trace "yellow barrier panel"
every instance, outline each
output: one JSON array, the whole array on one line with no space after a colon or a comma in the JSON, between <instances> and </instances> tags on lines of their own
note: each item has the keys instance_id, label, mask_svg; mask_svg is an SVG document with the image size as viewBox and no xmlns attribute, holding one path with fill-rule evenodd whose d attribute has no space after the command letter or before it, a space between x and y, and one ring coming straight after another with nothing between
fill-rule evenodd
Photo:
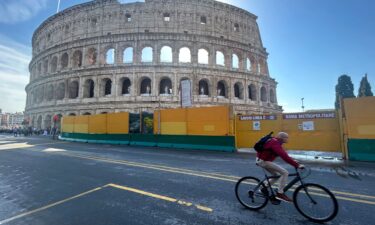
<instances>
[{"instance_id":1,"label":"yellow barrier panel","mask_svg":"<svg viewBox=\"0 0 375 225\"><path fill-rule=\"evenodd\" d=\"M346 121L346 126L348 133L349 138L354 139L375 139L375 97L360 97L362 98L344 99L344 106Z\"/></svg>"},{"instance_id":2,"label":"yellow barrier panel","mask_svg":"<svg viewBox=\"0 0 375 225\"><path fill-rule=\"evenodd\" d=\"M170 135L186 135L187 125L186 127L186 122L162 122L161 125L161 134Z\"/></svg>"},{"instance_id":3,"label":"yellow barrier panel","mask_svg":"<svg viewBox=\"0 0 375 225\"><path fill-rule=\"evenodd\" d=\"M89 118L89 133L92 134L103 134L107 133L107 114L100 114L96 115L91 115Z\"/></svg>"},{"instance_id":4,"label":"yellow barrier panel","mask_svg":"<svg viewBox=\"0 0 375 225\"><path fill-rule=\"evenodd\" d=\"M89 117L90 116L84 115L82 116L76 116L74 122L74 128L73 132L76 133L88 133Z\"/></svg>"},{"instance_id":5,"label":"yellow barrier panel","mask_svg":"<svg viewBox=\"0 0 375 225\"><path fill-rule=\"evenodd\" d=\"M341 141L339 119L337 113L329 112L330 117L324 118L322 117L325 116L318 113L318 118L308 118L312 115L307 113L305 119L291 119L283 118L285 115L280 114L275 117L267 115L242 116L237 116L236 121L236 139L238 148L250 148L262 137L272 131L274 131L274 135L281 131L287 132L289 135L289 142L285 146L286 149L301 150L333 151L341 152ZM295 115L300 116L300 113Z\"/></svg>"},{"instance_id":6,"label":"yellow barrier panel","mask_svg":"<svg viewBox=\"0 0 375 225\"><path fill-rule=\"evenodd\" d=\"M229 107L225 106L220 106L218 107L192 108L187 110L187 130L189 135L200 135L221 136L230 135L229 118Z\"/></svg>"},{"instance_id":7,"label":"yellow barrier panel","mask_svg":"<svg viewBox=\"0 0 375 225\"><path fill-rule=\"evenodd\" d=\"M107 114L107 133L110 134L128 134L129 132L129 113L127 112L123 112L121 113L115 113Z\"/></svg>"},{"instance_id":8,"label":"yellow barrier panel","mask_svg":"<svg viewBox=\"0 0 375 225\"><path fill-rule=\"evenodd\" d=\"M74 129L74 124L75 116L64 116L62 119L61 126L62 132L71 133L73 133Z\"/></svg>"}]
</instances>

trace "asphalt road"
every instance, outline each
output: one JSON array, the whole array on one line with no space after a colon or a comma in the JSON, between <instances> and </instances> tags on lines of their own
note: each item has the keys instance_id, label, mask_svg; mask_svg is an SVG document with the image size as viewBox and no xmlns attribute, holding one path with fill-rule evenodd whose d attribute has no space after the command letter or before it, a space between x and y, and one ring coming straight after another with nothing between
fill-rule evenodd
<instances>
[{"instance_id":1,"label":"asphalt road","mask_svg":"<svg viewBox=\"0 0 375 225\"><path fill-rule=\"evenodd\" d=\"M246 154L139 147L102 145L56 141L43 137L13 137L0 135L0 224L50 225L55 224L63 225L86 224L94 225L145 224L267 224L314 224L300 215L291 203L283 203L277 206L269 204L263 209L256 212L247 210L239 204L234 193L235 182L241 177L249 175L261 178L264 174L254 163L254 155ZM318 164L311 162L304 162L312 169L312 173L306 180L310 182L317 183L327 187L336 194L340 205L338 217L327 224L375 224L375 178L374 174L375 164L352 164L348 166L335 164ZM292 168L280 162L284 167Z\"/></svg>"}]
</instances>

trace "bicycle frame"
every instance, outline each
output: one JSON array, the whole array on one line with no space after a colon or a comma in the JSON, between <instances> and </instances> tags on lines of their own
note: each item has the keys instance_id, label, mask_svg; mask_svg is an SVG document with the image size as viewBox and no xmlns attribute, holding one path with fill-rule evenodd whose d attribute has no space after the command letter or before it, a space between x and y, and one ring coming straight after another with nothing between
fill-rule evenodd
<instances>
[{"instance_id":1,"label":"bicycle frame","mask_svg":"<svg viewBox=\"0 0 375 225\"><path fill-rule=\"evenodd\" d=\"M285 186L283 191L286 192L295 184L300 181L301 185L304 185L303 179L301 177L299 173L296 168L296 173L290 174L289 173L288 177L296 177L292 180ZM276 179L280 178L280 175L271 176L267 176L267 173L265 173L265 178L259 182L259 184L254 188L257 189L261 186L262 182L263 184L266 180L268 184L268 187L271 187L270 179ZM271 190L272 195L274 195L275 194L273 188L270 188Z\"/></svg>"}]
</instances>

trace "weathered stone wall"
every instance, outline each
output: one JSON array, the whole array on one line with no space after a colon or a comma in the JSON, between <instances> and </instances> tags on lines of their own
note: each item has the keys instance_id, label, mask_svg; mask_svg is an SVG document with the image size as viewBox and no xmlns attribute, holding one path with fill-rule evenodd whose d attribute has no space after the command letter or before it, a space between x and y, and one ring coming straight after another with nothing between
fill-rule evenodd
<instances>
[{"instance_id":1,"label":"weathered stone wall","mask_svg":"<svg viewBox=\"0 0 375 225\"><path fill-rule=\"evenodd\" d=\"M30 116L35 126L44 127L49 124L52 115L58 114L65 115L73 114L78 115L120 111L139 112L139 110L150 111L158 107L180 107L179 83L183 79L189 79L192 83L193 106L205 106L225 104L232 104L237 113L280 112L281 108L277 105L276 90L276 81L269 76L267 62L267 53L262 44L256 18L253 14L239 8L211 0L148 0L144 3L121 4L114 0L97 0L69 8L49 18L40 25L33 35L33 56L30 66L30 82L26 88L27 95L26 114ZM173 59L169 62L161 62L161 49L166 46L171 49ZM142 50L147 47L151 47L153 60L149 62L142 61ZM189 49L191 60L187 62L179 57L181 49ZM218 51L224 54L224 65L219 65L216 57ZM203 63L199 51L208 53L207 64ZM114 62L108 62L106 55L114 50ZM125 49L132 57L126 61L124 57ZM238 57L238 66L234 63ZM147 85L147 78L151 81Z\"/></svg>"}]
</instances>

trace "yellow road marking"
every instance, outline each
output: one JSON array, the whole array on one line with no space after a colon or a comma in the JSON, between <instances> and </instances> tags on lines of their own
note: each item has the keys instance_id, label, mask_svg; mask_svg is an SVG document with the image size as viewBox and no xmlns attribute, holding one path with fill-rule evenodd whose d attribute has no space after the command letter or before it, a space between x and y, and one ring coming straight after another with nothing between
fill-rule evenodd
<instances>
[{"instance_id":1,"label":"yellow road marking","mask_svg":"<svg viewBox=\"0 0 375 225\"><path fill-rule=\"evenodd\" d=\"M26 142L22 142L24 143L15 143L0 145L0 150L8 150L17 149L28 148L37 146L46 145L56 144L61 143L65 143L63 142L53 142L37 144L29 144Z\"/></svg>"},{"instance_id":2,"label":"yellow road marking","mask_svg":"<svg viewBox=\"0 0 375 225\"><path fill-rule=\"evenodd\" d=\"M109 184L105 186L107 186L116 188L140 194L166 201L173 202L189 207L193 205L193 203L187 202L182 200L178 200L174 198L169 197L156 194L133 188L128 187L120 185L114 184ZM194 206L198 209L207 212L211 212L214 211L210 208L196 204Z\"/></svg>"},{"instance_id":3,"label":"yellow road marking","mask_svg":"<svg viewBox=\"0 0 375 225\"><path fill-rule=\"evenodd\" d=\"M101 190L104 186L103 187L99 187L82 193L62 200L45 206L29 211L15 216L4 220L0 221L0 224L4 224L11 221L27 216L38 212L64 203L71 200L78 198L96 191Z\"/></svg>"},{"instance_id":4,"label":"yellow road marking","mask_svg":"<svg viewBox=\"0 0 375 225\"><path fill-rule=\"evenodd\" d=\"M90 190L76 195L59 201L39 208L25 212L7 219L0 221L0 224L4 224L23 217L42 211L47 209L64 203L83 196L108 187L111 187L132 192L151 197L158 199L177 203L181 205L187 206L189 207L193 205L194 204L192 203L181 200L177 200L177 199L152 193L133 188L128 187L111 183L106 185L92 189ZM210 208L195 204L194 206L198 209L206 212L210 212L214 211Z\"/></svg>"},{"instance_id":5,"label":"yellow road marking","mask_svg":"<svg viewBox=\"0 0 375 225\"><path fill-rule=\"evenodd\" d=\"M68 153L69 152L59 152L55 153L49 153L52 154L56 154L85 159L94 160L104 162L119 164L136 167L146 168L151 169L168 172L176 173L201 177L232 182L236 183L240 177L231 176L215 174L204 172L190 170L171 167L149 164L140 163L122 160L116 160L98 157L84 155ZM342 195L358 197L371 199L375 198L374 196L364 195L345 192L335 191L330 192L337 194L336 197L339 199L355 202L367 204L375 204L375 202L352 198L337 196L337 195ZM291 188L290 190L292 191L295 189Z\"/></svg>"}]
</instances>

